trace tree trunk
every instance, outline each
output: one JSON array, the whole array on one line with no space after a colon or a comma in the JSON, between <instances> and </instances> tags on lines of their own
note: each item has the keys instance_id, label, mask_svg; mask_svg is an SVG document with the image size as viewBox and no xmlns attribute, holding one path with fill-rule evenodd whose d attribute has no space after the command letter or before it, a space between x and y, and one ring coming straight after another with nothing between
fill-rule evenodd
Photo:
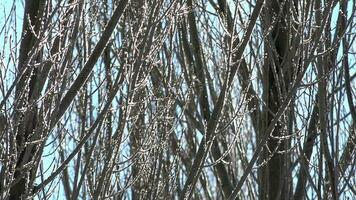
<instances>
[{"instance_id":1,"label":"tree trunk","mask_svg":"<svg viewBox=\"0 0 356 200\"><path fill-rule=\"evenodd\" d=\"M263 114L263 127L260 134L264 134L263 130L270 125L282 102L288 88L289 78L287 62L288 56L288 42L289 38L286 17L288 5L285 1L274 0L266 2L264 11L262 17L264 27L264 31L266 35L264 46L265 50L265 58L263 74L264 80L264 100L266 104ZM290 162L285 153L280 153L288 148L289 141L281 138L285 135L286 131L285 122L282 117L277 123L267 142L260 162L266 162L261 168L259 174L260 178L260 199L263 200L269 199L273 200L278 199L290 199L289 191L291 183L286 182L289 171L288 166Z\"/></svg>"},{"instance_id":2,"label":"tree trunk","mask_svg":"<svg viewBox=\"0 0 356 200\"><path fill-rule=\"evenodd\" d=\"M37 150L37 145L27 144L35 139L36 135L37 119L37 106L35 103L39 96L39 82L38 78L39 72L39 68L33 65L41 62L42 49L33 49L37 41L36 35L38 35L40 31L43 12L45 2L42 0L30 0L25 2L25 7L23 24L22 37L18 65L18 72L24 72L24 79L17 85L15 94L16 104L15 120L17 124L16 129L16 144L17 151L14 178L14 183L10 190L10 199L20 199L27 193L31 192L33 187L33 182L35 178L36 172L35 154ZM30 57L31 54L34 58L34 59Z\"/></svg>"}]
</instances>

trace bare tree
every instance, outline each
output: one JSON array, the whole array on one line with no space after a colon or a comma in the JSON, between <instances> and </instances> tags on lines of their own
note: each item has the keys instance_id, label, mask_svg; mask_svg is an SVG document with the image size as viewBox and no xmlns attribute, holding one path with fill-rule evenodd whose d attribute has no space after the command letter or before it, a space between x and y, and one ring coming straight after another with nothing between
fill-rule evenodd
<instances>
[{"instance_id":1,"label":"bare tree","mask_svg":"<svg viewBox=\"0 0 356 200\"><path fill-rule=\"evenodd\" d=\"M66 0L26 0L23 5L18 2L0 4L0 8L7 11L0 18L0 38L2 42L0 56L0 199L251 199L347 199L356 196L355 161L356 126L355 95L356 60L355 53L355 1L337 0L330 1L262 0L249 1L219 0L103 0Z\"/></svg>"}]
</instances>

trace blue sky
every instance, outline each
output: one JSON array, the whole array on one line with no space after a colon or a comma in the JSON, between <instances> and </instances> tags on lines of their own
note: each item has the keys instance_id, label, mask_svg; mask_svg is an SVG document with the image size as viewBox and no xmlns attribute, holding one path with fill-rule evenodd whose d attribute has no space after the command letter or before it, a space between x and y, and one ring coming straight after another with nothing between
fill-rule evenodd
<instances>
[{"instance_id":1,"label":"blue sky","mask_svg":"<svg viewBox=\"0 0 356 200\"><path fill-rule=\"evenodd\" d=\"M14 47L15 45L19 45L18 43L20 39L21 35L22 28L23 10L23 6L21 1L16 1L7 0L0 1L0 49L2 50L4 46L6 51L0 52L1 62L7 63L10 57L9 58L10 47ZM16 9L15 15L11 16L8 20L10 20L13 27L9 30L4 28L4 24L6 17L10 12L11 8ZM2 77L7 77L5 81L11 83L14 78L14 73L10 71L6 72L6 76L5 75L3 70L0 69ZM52 155L44 158L43 167L45 169L50 166L53 159L55 155ZM6 31L10 31L11 41L5 38ZM338 13L336 8L333 14L333 19L336 19ZM355 58L355 54L349 56L350 61L354 62ZM350 71L351 75L356 73L356 69L354 66ZM11 63L10 61L10 65L12 65L14 70L17 63ZM50 150L50 146L49 149L44 152L45 156ZM0 93L0 99L4 98L2 93ZM356 2L352 1L348 1L351 5ZM352 51L355 52L355 47L354 45ZM61 190L59 195L63 194ZM352 87L355 88L355 86L353 83ZM348 16L350 18L350 11ZM51 169L47 172L50 173ZM14 29L17 32L13 32ZM8 86L10 84L5 84ZM346 107L346 102L344 102ZM20 48L16 48L17 50Z\"/></svg>"}]
</instances>

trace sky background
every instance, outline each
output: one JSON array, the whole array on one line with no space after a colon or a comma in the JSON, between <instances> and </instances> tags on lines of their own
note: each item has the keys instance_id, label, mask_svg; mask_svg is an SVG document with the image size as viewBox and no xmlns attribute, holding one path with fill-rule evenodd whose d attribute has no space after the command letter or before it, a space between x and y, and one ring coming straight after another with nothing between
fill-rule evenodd
<instances>
[{"instance_id":1,"label":"sky background","mask_svg":"<svg viewBox=\"0 0 356 200\"><path fill-rule=\"evenodd\" d=\"M12 62L9 52L12 52L11 49L15 49L20 50L15 45L20 45L19 42L21 37L23 14L23 5L22 1L2 0L0 3L0 46L1 50L0 55L0 62L2 62L6 65L13 65L8 69L16 70L16 63ZM44 169L54 169L52 163L55 158L55 154L51 154L50 150L52 149L50 145L44 153L43 166ZM15 75L14 71L11 72L0 69L1 77L5 77L5 82L10 84L4 84L8 87L10 86L14 79ZM350 63L354 63L355 57L355 45L351 46L351 52L354 52L354 53L349 55ZM336 8L333 13L333 25L335 29L337 15L338 13ZM4 88L0 88L0 100L2 100L4 93L9 88ZM350 69L351 76L356 73L356 68L355 66ZM8 15L11 11L11 9L15 9L15 15ZM10 32L11 38L5 38L7 32ZM11 24L10 30L9 28L4 26L5 23ZM63 195L63 191L59 190L58 196ZM352 86L355 90L355 81L353 81ZM350 5L354 4L354 1L349 1ZM46 174L47 176L52 170L48 170ZM351 120L351 116L350 116L345 120ZM346 100L345 103L344 107L348 106ZM350 18L350 11L348 14L348 18ZM339 53L338 57L341 57L341 53ZM48 142L52 141L50 137ZM18 56L14 54L15 58ZM10 102L12 101L10 97ZM16 30L16 32L13 31Z\"/></svg>"}]
</instances>

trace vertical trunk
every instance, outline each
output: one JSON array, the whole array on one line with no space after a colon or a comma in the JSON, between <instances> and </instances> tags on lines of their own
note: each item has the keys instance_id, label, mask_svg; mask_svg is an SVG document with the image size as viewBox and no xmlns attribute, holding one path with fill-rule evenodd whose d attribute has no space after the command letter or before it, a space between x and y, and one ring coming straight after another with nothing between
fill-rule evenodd
<instances>
[{"instance_id":1,"label":"vertical trunk","mask_svg":"<svg viewBox=\"0 0 356 200\"><path fill-rule=\"evenodd\" d=\"M14 179L15 180L14 184L10 189L10 199L21 199L24 195L32 190L34 180L36 171L36 165L32 163L26 167L25 166L35 159L36 146L25 144L31 141L34 136L37 123L37 107L34 103L38 98L39 94L38 79L39 71L37 67L36 68L30 65L41 60L41 50L35 50L33 49L37 40L36 37L40 31L41 19L43 11L44 1L40 0L31 0L26 1L24 15L22 38L18 64L18 70L20 73L24 70L24 76L26 81L21 82L17 85L15 94L16 106L15 120L17 125L16 128L16 139L17 151ZM30 54L33 55L34 59L29 57ZM22 111L19 111L24 108L27 108Z\"/></svg>"},{"instance_id":2,"label":"vertical trunk","mask_svg":"<svg viewBox=\"0 0 356 200\"><path fill-rule=\"evenodd\" d=\"M133 121L130 137L131 147L131 155L133 156L134 162L132 166L132 176L134 181L132 189L132 199L142 199L145 195L145 187L144 181L145 177L142 177L141 163L143 162L142 159L144 159L140 153L142 146L143 142L144 124L144 110L142 106L142 102L144 97L142 88L138 89L132 86L132 93L135 89L137 91L133 95L132 102L134 105L132 108L130 119L131 117Z\"/></svg>"},{"instance_id":3,"label":"vertical trunk","mask_svg":"<svg viewBox=\"0 0 356 200\"><path fill-rule=\"evenodd\" d=\"M286 84L289 83L286 62L287 64L288 39L288 35L286 19L287 3L283 1L274 0L266 2L263 18L265 32L267 32L267 35L265 39L265 64L263 73L264 79L264 100L266 104L264 115L263 127L267 127L271 125L271 123L281 104L288 87ZM276 123L274 129L267 142L267 145L263 152L263 156L260 161L266 161L266 164L262 166L259 172L260 188L260 199L289 199L290 197L289 193L290 185L287 181L289 170L288 168L289 162L285 153L279 153L287 149L289 141L283 140L285 126L282 117L280 121Z\"/></svg>"},{"instance_id":4,"label":"vertical trunk","mask_svg":"<svg viewBox=\"0 0 356 200\"><path fill-rule=\"evenodd\" d=\"M144 34L140 27L145 26L144 17L145 11L143 7L144 2L137 0L133 0L135 1L131 1L131 8L129 13L129 17L132 21L133 31L132 33L136 35L133 39L137 39L137 41L131 41L136 43L138 51L133 53L132 57L136 59L134 63L132 63L133 72L131 77L130 90L132 97L132 103L133 105L130 113L130 117L133 121L132 124L130 136L131 148L131 155L133 156L132 173L132 178L134 182L132 188L132 199L144 199L147 193L148 185L147 178L150 175L145 173L145 165L141 164L146 162L146 155L142 154L143 144L146 142L144 141L145 135L145 127L144 88L141 86L139 86L140 81L144 78L142 61L141 59L144 46L143 40Z\"/></svg>"}]
</instances>

